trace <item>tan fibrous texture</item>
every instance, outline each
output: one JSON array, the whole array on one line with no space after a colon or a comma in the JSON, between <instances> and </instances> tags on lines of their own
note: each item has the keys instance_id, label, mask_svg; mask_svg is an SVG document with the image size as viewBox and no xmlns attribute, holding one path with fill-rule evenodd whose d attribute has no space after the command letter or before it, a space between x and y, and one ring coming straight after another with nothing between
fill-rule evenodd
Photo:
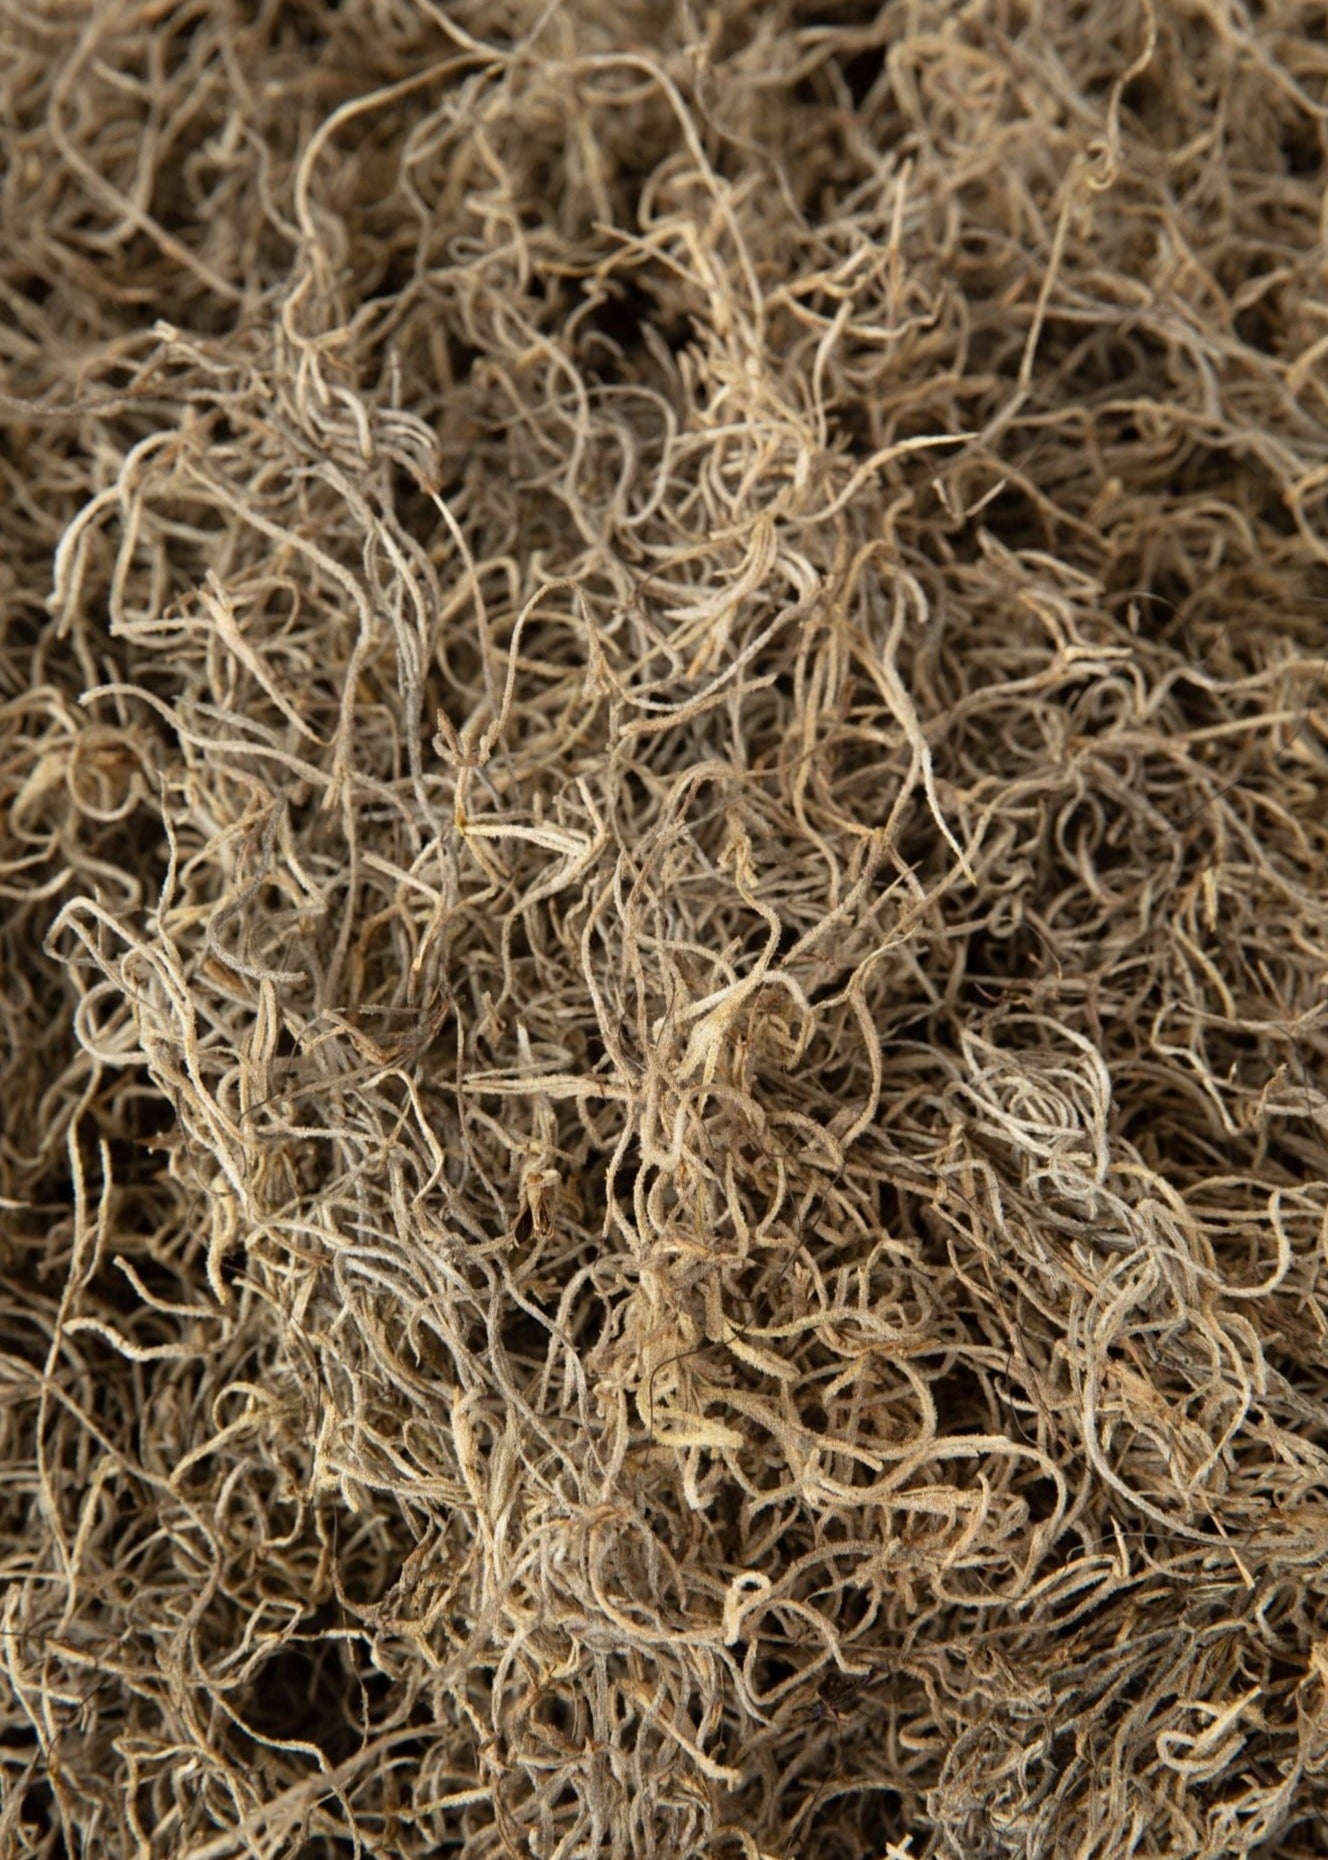
<instances>
[{"instance_id":1,"label":"tan fibrous texture","mask_svg":"<svg viewBox=\"0 0 1328 1860\"><path fill-rule=\"evenodd\" d=\"M1328 1852L1328 726L1328 10L1317 0L891 0L885 5L175 0L2 4L0 39L0 1856L97 1860L802 1860L1306 1857Z\"/></svg>"}]
</instances>

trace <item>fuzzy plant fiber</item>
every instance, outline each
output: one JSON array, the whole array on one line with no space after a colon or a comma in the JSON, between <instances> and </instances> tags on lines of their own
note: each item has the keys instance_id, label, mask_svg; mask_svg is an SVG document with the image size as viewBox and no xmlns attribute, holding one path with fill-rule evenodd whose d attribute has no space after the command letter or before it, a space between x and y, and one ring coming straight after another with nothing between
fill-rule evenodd
<instances>
[{"instance_id":1,"label":"fuzzy plant fiber","mask_svg":"<svg viewBox=\"0 0 1328 1860\"><path fill-rule=\"evenodd\" d=\"M1328 3L1299 0L0 0L0 1860L1315 1860L1328 1850Z\"/></svg>"}]
</instances>

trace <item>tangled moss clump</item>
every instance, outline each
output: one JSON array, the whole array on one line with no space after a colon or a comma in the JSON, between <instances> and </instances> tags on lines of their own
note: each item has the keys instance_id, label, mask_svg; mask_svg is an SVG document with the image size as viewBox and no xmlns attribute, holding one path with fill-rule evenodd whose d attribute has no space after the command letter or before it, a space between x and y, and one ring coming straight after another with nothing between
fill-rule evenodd
<instances>
[{"instance_id":1,"label":"tangled moss clump","mask_svg":"<svg viewBox=\"0 0 1328 1860\"><path fill-rule=\"evenodd\" d=\"M609 0L122 0L88 9L10 0L0 16L0 1568L0 1854L55 1860L485 1860L942 1860L1311 1860L1328 1827L1328 536L1328 59L1319 0L888 0L882 9Z\"/></svg>"}]
</instances>

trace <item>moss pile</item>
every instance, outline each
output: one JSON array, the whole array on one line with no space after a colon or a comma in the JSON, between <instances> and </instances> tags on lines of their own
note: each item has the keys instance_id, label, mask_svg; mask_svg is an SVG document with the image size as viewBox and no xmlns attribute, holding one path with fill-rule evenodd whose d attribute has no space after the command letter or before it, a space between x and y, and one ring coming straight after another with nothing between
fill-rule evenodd
<instances>
[{"instance_id":1,"label":"moss pile","mask_svg":"<svg viewBox=\"0 0 1328 1860\"><path fill-rule=\"evenodd\" d=\"M436 0L5 0L0 34L0 1854L93 1860L636 1860L1302 1858L1328 1853L1328 23L1321 0L901 0L875 5Z\"/></svg>"}]
</instances>

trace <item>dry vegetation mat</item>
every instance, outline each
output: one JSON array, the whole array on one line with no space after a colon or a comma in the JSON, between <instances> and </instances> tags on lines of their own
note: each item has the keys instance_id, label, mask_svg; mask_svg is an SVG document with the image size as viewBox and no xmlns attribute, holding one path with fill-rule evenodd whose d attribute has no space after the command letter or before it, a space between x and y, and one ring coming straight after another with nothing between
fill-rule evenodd
<instances>
[{"instance_id":1,"label":"dry vegetation mat","mask_svg":"<svg viewBox=\"0 0 1328 1860\"><path fill-rule=\"evenodd\" d=\"M0 37L0 1855L45 1860L792 1860L1318 1857L1328 1850L1328 12L1321 0L904 0L874 6L543 0L3 0Z\"/></svg>"}]
</instances>

